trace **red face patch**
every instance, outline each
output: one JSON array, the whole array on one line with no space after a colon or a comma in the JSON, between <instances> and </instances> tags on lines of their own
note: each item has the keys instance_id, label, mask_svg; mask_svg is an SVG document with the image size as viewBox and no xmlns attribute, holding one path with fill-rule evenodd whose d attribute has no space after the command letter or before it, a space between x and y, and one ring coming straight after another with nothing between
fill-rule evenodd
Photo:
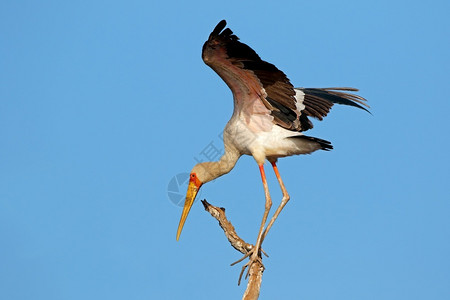
<instances>
[{"instance_id":1,"label":"red face patch","mask_svg":"<svg viewBox=\"0 0 450 300\"><path fill-rule=\"evenodd\" d=\"M197 188L201 188L199 187L203 184L202 183L198 178L196 174L197 173L192 173L191 172L189 181L193 183L194 183Z\"/></svg>"}]
</instances>

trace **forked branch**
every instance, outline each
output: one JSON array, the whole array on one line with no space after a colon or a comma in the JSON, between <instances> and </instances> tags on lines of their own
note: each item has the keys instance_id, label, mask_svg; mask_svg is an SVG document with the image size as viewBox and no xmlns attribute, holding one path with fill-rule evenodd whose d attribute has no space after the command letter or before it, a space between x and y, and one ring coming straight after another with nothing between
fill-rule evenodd
<instances>
[{"instance_id":1,"label":"forked branch","mask_svg":"<svg viewBox=\"0 0 450 300\"><path fill-rule=\"evenodd\" d=\"M245 242L245 241L238 236L234 227L227 219L225 213L225 209L216 207L210 204L206 200L202 200L205 210L209 212L219 223L232 247L240 252L245 255L249 253L252 250L254 246ZM263 265L257 261L249 266L248 276L249 276L246 290L243 296L243 300L254 300L258 299L262 280L262 276L264 269ZM239 279L239 283L242 275L242 271Z\"/></svg>"}]
</instances>

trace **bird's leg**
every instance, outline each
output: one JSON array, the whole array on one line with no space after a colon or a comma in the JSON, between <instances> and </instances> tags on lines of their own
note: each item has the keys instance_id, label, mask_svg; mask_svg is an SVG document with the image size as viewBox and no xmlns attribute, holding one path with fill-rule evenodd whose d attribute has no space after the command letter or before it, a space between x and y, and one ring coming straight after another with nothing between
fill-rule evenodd
<instances>
[{"instance_id":1,"label":"bird's leg","mask_svg":"<svg viewBox=\"0 0 450 300\"><path fill-rule=\"evenodd\" d=\"M265 195L265 209L262 220L257 240L255 246L255 251L250 258L251 262L252 261L256 260L258 256L260 256L261 245L262 243L263 237L264 227L266 223L268 215L272 205L272 203L270 195L266 178L263 165L261 164L259 167L263 184Z\"/></svg>"},{"instance_id":2,"label":"bird's leg","mask_svg":"<svg viewBox=\"0 0 450 300\"><path fill-rule=\"evenodd\" d=\"M271 162L271 163L278 181L283 195L283 197L280 204L271 219L263 233L262 239L261 243L264 240L268 232L277 218L281 211L290 199L290 197L285 187L280 175L275 161Z\"/></svg>"},{"instance_id":3,"label":"bird's leg","mask_svg":"<svg viewBox=\"0 0 450 300\"><path fill-rule=\"evenodd\" d=\"M264 227L266 223L267 219L272 203L265 174L263 165L261 164L259 167L263 184L265 195L265 209L262 220L256 243L254 247L251 252L246 254L244 258L249 256L249 262L242 267L241 273L239 279L239 283L243 273L246 267L250 268L252 264L258 261L262 264L261 257L261 246L263 238ZM233 265L238 262L242 260L242 259L232 264ZM246 279L248 275L248 271L245 277Z\"/></svg>"}]
</instances>

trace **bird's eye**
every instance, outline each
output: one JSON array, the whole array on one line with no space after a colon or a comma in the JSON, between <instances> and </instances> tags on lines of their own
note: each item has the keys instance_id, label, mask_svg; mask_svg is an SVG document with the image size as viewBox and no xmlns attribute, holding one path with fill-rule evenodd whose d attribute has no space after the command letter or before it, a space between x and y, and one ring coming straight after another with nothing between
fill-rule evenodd
<instances>
[{"instance_id":1,"label":"bird's eye","mask_svg":"<svg viewBox=\"0 0 450 300\"><path fill-rule=\"evenodd\" d=\"M195 178L195 174L191 174L191 178Z\"/></svg>"}]
</instances>

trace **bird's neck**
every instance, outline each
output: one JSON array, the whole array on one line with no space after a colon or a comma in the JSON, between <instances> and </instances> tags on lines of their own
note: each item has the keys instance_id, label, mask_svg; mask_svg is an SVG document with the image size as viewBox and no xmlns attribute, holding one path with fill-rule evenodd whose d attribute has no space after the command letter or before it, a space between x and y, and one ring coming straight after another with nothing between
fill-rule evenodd
<instances>
[{"instance_id":1,"label":"bird's neck","mask_svg":"<svg viewBox=\"0 0 450 300\"><path fill-rule=\"evenodd\" d=\"M225 153L218 161L201 163L200 165L204 168L206 177L205 183L206 182L213 180L223 175L228 173L232 170L240 156L239 151L225 147Z\"/></svg>"}]
</instances>

